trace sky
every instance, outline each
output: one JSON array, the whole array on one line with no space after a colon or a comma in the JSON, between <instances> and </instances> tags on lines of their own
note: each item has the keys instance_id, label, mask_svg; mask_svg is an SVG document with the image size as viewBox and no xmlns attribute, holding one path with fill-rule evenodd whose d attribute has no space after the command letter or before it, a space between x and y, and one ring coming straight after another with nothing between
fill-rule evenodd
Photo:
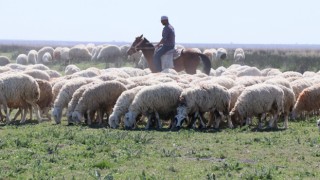
<instances>
[{"instance_id":1,"label":"sky","mask_svg":"<svg viewBox=\"0 0 320 180\"><path fill-rule=\"evenodd\" d=\"M260 44L320 44L320 0L183 0L97 0L0 0L0 39L19 40L43 40L66 41L109 42L132 42L136 36L143 35L152 42L160 41L163 26L159 20L162 15L168 16L170 23L175 29L177 43L207 43Z\"/></svg>"}]
</instances>

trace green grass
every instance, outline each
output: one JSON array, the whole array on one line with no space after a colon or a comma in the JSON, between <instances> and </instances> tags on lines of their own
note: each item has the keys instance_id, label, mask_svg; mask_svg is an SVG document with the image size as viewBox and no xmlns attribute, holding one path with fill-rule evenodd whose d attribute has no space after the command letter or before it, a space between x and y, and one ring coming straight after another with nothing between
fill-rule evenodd
<instances>
[{"instance_id":1,"label":"green grass","mask_svg":"<svg viewBox=\"0 0 320 180\"><path fill-rule=\"evenodd\" d=\"M134 131L116 130L104 128L91 128L84 126L67 126L65 121L60 125L54 125L52 121L39 124L16 125L0 126L0 179L48 179L52 178L65 179L149 179L238 179L317 179L320 175L319 169L320 163L320 140L319 133L315 124L316 119L312 118L307 122L291 122L289 130L269 131L257 132L251 128L225 129L218 131L198 131L182 129L178 132L162 131L150 131L138 130Z\"/></svg>"}]
</instances>

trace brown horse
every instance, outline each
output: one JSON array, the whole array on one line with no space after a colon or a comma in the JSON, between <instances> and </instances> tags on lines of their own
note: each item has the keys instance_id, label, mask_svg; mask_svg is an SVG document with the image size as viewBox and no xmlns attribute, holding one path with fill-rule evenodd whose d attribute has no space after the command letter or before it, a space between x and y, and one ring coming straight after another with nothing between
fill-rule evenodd
<instances>
[{"instance_id":1,"label":"brown horse","mask_svg":"<svg viewBox=\"0 0 320 180\"><path fill-rule=\"evenodd\" d=\"M193 49L183 49L181 52L181 56L174 60L174 69L178 72L185 70L186 73L191 74L195 74L201 58L203 64L203 72L208 75L210 73L211 67L211 63L208 57L204 54L200 53ZM151 72L156 72L156 68L154 66L153 61L153 57L155 49L154 45L147 40L143 35L136 37L135 41L132 44L130 48L127 52L128 55L131 55L136 52L140 50L141 50L148 63L149 69L150 67Z\"/></svg>"}]
</instances>

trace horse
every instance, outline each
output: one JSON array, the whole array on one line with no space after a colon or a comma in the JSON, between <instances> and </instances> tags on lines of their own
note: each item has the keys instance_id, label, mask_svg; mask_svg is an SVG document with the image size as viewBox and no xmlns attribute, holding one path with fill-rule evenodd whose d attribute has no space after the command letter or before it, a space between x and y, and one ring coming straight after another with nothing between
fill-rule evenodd
<instances>
[{"instance_id":1,"label":"horse","mask_svg":"<svg viewBox=\"0 0 320 180\"><path fill-rule=\"evenodd\" d=\"M191 49L184 49L181 51L181 55L176 59L172 61L174 61L174 70L178 72L185 70L186 73L191 74L196 74L196 71L198 66L200 62L200 60L202 60L203 66L203 72L208 75L209 75L211 68L211 62L209 58L204 54L194 49L190 48ZM141 36L136 37L130 48L128 49L127 54L130 55L134 54L136 52L141 50L148 63L148 67L149 67L152 73L153 73L157 72L153 62L153 57L155 50L155 48L153 44L149 42L142 34Z\"/></svg>"}]
</instances>

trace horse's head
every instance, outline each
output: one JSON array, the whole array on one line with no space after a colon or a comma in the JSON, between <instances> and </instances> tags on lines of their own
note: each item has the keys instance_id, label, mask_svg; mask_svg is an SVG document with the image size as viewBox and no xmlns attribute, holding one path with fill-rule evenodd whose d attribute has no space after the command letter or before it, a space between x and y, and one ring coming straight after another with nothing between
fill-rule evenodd
<instances>
[{"instance_id":1,"label":"horse's head","mask_svg":"<svg viewBox=\"0 0 320 180\"><path fill-rule=\"evenodd\" d=\"M148 46L153 47L153 45L144 37L143 36L143 35L136 37L134 42L133 42L131 46L127 52L128 55L131 55L138 51L143 49L144 48Z\"/></svg>"}]
</instances>

